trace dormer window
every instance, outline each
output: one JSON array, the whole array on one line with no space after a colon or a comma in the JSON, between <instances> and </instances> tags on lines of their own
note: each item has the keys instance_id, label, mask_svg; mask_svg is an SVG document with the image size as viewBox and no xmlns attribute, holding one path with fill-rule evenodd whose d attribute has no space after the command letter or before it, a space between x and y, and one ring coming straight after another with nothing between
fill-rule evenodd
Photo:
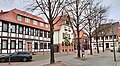
<instances>
[{"instance_id":1,"label":"dormer window","mask_svg":"<svg viewBox=\"0 0 120 66\"><path fill-rule=\"evenodd\" d=\"M37 21L35 20L33 20L33 24L36 25L37 25Z\"/></svg>"},{"instance_id":2,"label":"dormer window","mask_svg":"<svg viewBox=\"0 0 120 66\"><path fill-rule=\"evenodd\" d=\"M46 24L46 28L48 28L48 24Z\"/></svg>"},{"instance_id":3,"label":"dormer window","mask_svg":"<svg viewBox=\"0 0 120 66\"><path fill-rule=\"evenodd\" d=\"M43 27L44 27L44 23L42 22L40 22L40 26Z\"/></svg>"},{"instance_id":4,"label":"dormer window","mask_svg":"<svg viewBox=\"0 0 120 66\"><path fill-rule=\"evenodd\" d=\"M25 21L26 23L30 23L30 19L29 18L25 18Z\"/></svg>"},{"instance_id":5,"label":"dormer window","mask_svg":"<svg viewBox=\"0 0 120 66\"><path fill-rule=\"evenodd\" d=\"M17 18L18 21L22 21L22 16L18 15Z\"/></svg>"}]
</instances>

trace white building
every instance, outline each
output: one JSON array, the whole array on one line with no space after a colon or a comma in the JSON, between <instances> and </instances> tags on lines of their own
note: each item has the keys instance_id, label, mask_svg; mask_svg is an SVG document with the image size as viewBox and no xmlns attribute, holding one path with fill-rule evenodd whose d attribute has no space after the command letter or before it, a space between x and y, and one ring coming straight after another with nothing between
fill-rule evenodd
<instances>
[{"instance_id":1,"label":"white building","mask_svg":"<svg viewBox=\"0 0 120 66\"><path fill-rule=\"evenodd\" d=\"M58 52L72 51L74 50L74 46L73 39L74 39L73 35L73 31L71 27L70 26L69 22L68 22L65 14L61 19L54 27L54 42L55 48L57 52L60 51ZM66 37L68 37L70 42L70 45L68 49L67 45L66 47L64 43ZM58 18L60 17L55 18L57 19ZM56 21L57 21L58 20L56 20ZM55 22L55 21L54 20L54 22Z\"/></svg>"},{"instance_id":2,"label":"white building","mask_svg":"<svg viewBox=\"0 0 120 66\"><path fill-rule=\"evenodd\" d=\"M107 28L104 30L101 31L101 32L98 32L100 34L98 35L98 46L99 46L99 50L103 50L103 43L104 43L104 49L110 49L110 50L113 50L113 36L114 36L114 43L117 51L118 47L120 46L120 25L119 25L119 22L117 22L112 24L112 23L104 24L100 28L97 28L100 29L100 28ZM97 45L96 45L96 38L94 37L94 38L92 38L92 47L93 49L97 49ZM103 37L104 37L104 40L103 40ZM103 41L105 41L103 42Z\"/></svg>"}]
</instances>

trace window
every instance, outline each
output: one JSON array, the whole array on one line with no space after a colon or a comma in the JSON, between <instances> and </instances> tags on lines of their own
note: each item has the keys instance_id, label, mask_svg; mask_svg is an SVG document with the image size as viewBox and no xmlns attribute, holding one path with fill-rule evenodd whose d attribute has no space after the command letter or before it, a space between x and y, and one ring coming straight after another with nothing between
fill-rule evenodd
<instances>
[{"instance_id":1,"label":"window","mask_svg":"<svg viewBox=\"0 0 120 66\"><path fill-rule=\"evenodd\" d=\"M46 28L48 28L48 24L46 24Z\"/></svg>"},{"instance_id":2,"label":"window","mask_svg":"<svg viewBox=\"0 0 120 66\"><path fill-rule=\"evenodd\" d=\"M83 33L85 34L82 35L87 37L87 34Z\"/></svg>"},{"instance_id":3,"label":"window","mask_svg":"<svg viewBox=\"0 0 120 66\"><path fill-rule=\"evenodd\" d=\"M50 38L50 33L48 31L48 38Z\"/></svg>"},{"instance_id":4,"label":"window","mask_svg":"<svg viewBox=\"0 0 120 66\"><path fill-rule=\"evenodd\" d=\"M116 39L116 35L114 35L114 39Z\"/></svg>"},{"instance_id":5,"label":"window","mask_svg":"<svg viewBox=\"0 0 120 66\"><path fill-rule=\"evenodd\" d=\"M10 44L11 49L15 49L16 47L16 41L15 40L11 40L11 46Z\"/></svg>"},{"instance_id":6,"label":"window","mask_svg":"<svg viewBox=\"0 0 120 66\"><path fill-rule=\"evenodd\" d=\"M108 38L108 36L105 36L106 41Z\"/></svg>"},{"instance_id":7,"label":"window","mask_svg":"<svg viewBox=\"0 0 120 66\"><path fill-rule=\"evenodd\" d=\"M40 31L40 37L43 37L43 31Z\"/></svg>"},{"instance_id":8,"label":"window","mask_svg":"<svg viewBox=\"0 0 120 66\"><path fill-rule=\"evenodd\" d=\"M30 28L26 27L25 32L26 35L29 35L29 29Z\"/></svg>"},{"instance_id":9,"label":"window","mask_svg":"<svg viewBox=\"0 0 120 66\"><path fill-rule=\"evenodd\" d=\"M30 23L30 19L29 18L25 18L25 22Z\"/></svg>"},{"instance_id":10,"label":"window","mask_svg":"<svg viewBox=\"0 0 120 66\"><path fill-rule=\"evenodd\" d=\"M42 22L40 22L40 26L43 27L44 27L44 23Z\"/></svg>"},{"instance_id":11,"label":"window","mask_svg":"<svg viewBox=\"0 0 120 66\"><path fill-rule=\"evenodd\" d=\"M69 32L71 32L71 30L69 28Z\"/></svg>"},{"instance_id":12,"label":"window","mask_svg":"<svg viewBox=\"0 0 120 66\"><path fill-rule=\"evenodd\" d=\"M48 49L50 49L50 43L48 43Z\"/></svg>"},{"instance_id":13,"label":"window","mask_svg":"<svg viewBox=\"0 0 120 66\"><path fill-rule=\"evenodd\" d=\"M44 37L47 37L47 32L45 30L44 35Z\"/></svg>"},{"instance_id":14,"label":"window","mask_svg":"<svg viewBox=\"0 0 120 66\"><path fill-rule=\"evenodd\" d=\"M99 44L99 47L102 47L102 44Z\"/></svg>"},{"instance_id":15,"label":"window","mask_svg":"<svg viewBox=\"0 0 120 66\"><path fill-rule=\"evenodd\" d=\"M47 49L47 43L44 43L44 49Z\"/></svg>"},{"instance_id":16,"label":"window","mask_svg":"<svg viewBox=\"0 0 120 66\"><path fill-rule=\"evenodd\" d=\"M64 46L64 42L62 42L62 46Z\"/></svg>"},{"instance_id":17,"label":"window","mask_svg":"<svg viewBox=\"0 0 120 66\"><path fill-rule=\"evenodd\" d=\"M38 49L38 43L36 41L34 44L34 49Z\"/></svg>"},{"instance_id":18,"label":"window","mask_svg":"<svg viewBox=\"0 0 120 66\"><path fill-rule=\"evenodd\" d=\"M8 24L3 22L2 31L7 32L8 32Z\"/></svg>"},{"instance_id":19,"label":"window","mask_svg":"<svg viewBox=\"0 0 120 66\"><path fill-rule=\"evenodd\" d=\"M22 16L18 15L17 18L18 21L22 21Z\"/></svg>"},{"instance_id":20,"label":"window","mask_svg":"<svg viewBox=\"0 0 120 66\"><path fill-rule=\"evenodd\" d=\"M7 40L2 40L2 49L7 49L8 45L7 46L8 42Z\"/></svg>"},{"instance_id":21,"label":"window","mask_svg":"<svg viewBox=\"0 0 120 66\"><path fill-rule=\"evenodd\" d=\"M30 33L30 35L34 36L34 30L35 29L31 28Z\"/></svg>"},{"instance_id":22,"label":"window","mask_svg":"<svg viewBox=\"0 0 120 66\"><path fill-rule=\"evenodd\" d=\"M71 39L70 34L68 34L69 38L70 39Z\"/></svg>"},{"instance_id":23,"label":"window","mask_svg":"<svg viewBox=\"0 0 120 66\"><path fill-rule=\"evenodd\" d=\"M23 26L19 26L19 33L22 34L23 32Z\"/></svg>"},{"instance_id":24,"label":"window","mask_svg":"<svg viewBox=\"0 0 120 66\"><path fill-rule=\"evenodd\" d=\"M112 39L112 36L108 37L111 39Z\"/></svg>"},{"instance_id":25,"label":"window","mask_svg":"<svg viewBox=\"0 0 120 66\"><path fill-rule=\"evenodd\" d=\"M36 28L35 32L35 36L38 36L38 30Z\"/></svg>"},{"instance_id":26,"label":"window","mask_svg":"<svg viewBox=\"0 0 120 66\"><path fill-rule=\"evenodd\" d=\"M43 43L40 43L40 49L43 49Z\"/></svg>"},{"instance_id":27,"label":"window","mask_svg":"<svg viewBox=\"0 0 120 66\"><path fill-rule=\"evenodd\" d=\"M66 37L70 38L69 34L65 33L63 33L63 39L68 38Z\"/></svg>"},{"instance_id":28,"label":"window","mask_svg":"<svg viewBox=\"0 0 120 66\"><path fill-rule=\"evenodd\" d=\"M18 49L22 49L23 47L23 41L18 41Z\"/></svg>"},{"instance_id":29,"label":"window","mask_svg":"<svg viewBox=\"0 0 120 66\"><path fill-rule=\"evenodd\" d=\"M36 25L37 25L37 21L35 20L33 20L33 24Z\"/></svg>"},{"instance_id":30,"label":"window","mask_svg":"<svg viewBox=\"0 0 120 66\"><path fill-rule=\"evenodd\" d=\"M64 30L67 31L66 27Z\"/></svg>"},{"instance_id":31,"label":"window","mask_svg":"<svg viewBox=\"0 0 120 66\"><path fill-rule=\"evenodd\" d=\"M12 31L11 32L15 33L16 31L16 25L12 24L11 27L12 25Z\"/></svg>"}]
</instances>

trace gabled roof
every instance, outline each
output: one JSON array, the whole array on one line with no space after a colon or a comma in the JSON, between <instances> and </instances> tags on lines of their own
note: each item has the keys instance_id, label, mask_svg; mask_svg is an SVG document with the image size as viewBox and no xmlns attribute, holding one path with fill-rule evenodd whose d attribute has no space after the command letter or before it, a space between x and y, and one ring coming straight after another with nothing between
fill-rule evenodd
<instances>
[{"instance_id":1,"label":"gabled roof","mask_svg":"<svg viewBox=\"0 0 120 66\"><path fill-rule=\"evenodd\" d=\"M13 12L20 15L31 18L32 19L33 19L44 22L45 23L46 23L42 18L35 15L33 15L24 11L19 10L15 8L16 9L10 10Z\"/></svg>"},{"instance_id":2,"label":"gabled roof","mask_svg":"<svg viewBox=\"0 0 120 66\"><path fill-rule=\"evenodd\" d=\"M54 20L54 23L56 23L54 27L54 29L55 31L60 30L62 25L64 25L66 20L67 20L67 15L59 16ZM60 20L59 20L60 19ZM59 21L58 20L59 20ZM58 21L58 22L57 21ZM56 22L57 22L57 23Z\"/></svg>"},{"instance_id":3,"label":"gabled roof","mask_svg":"<svg viewBox=\"0 0 120 66\"><path fill-rule=\"evenodd\" d=\"M97 31L98 35L98 36L107 35L113 35L112 30L114 33L114 35L120 35L120 29L119 22L114 22L116 23L108 23L100 25L97 29L98 33ZM92 34L95 34L95 30L96 31L95 29ZM102 34L103 31L104 34Z\"/></svg>"},{"instance_id":4,"label":"gabled roof","mask_svg":"<svg viewBox=\"0 0 120 66\"><path fill-rule=\"evenodd\" d=\"M28 13L24 11L19 10L15 8L16 9L9 10L11 11L4 12L0 12L0 20L1 20L5 21L19 24L28 26L40 29L49 31L49 28L42 27L38 25L34 25L31 23L19 22L17 19L17 15L21 15L21 16L30 18L34 20L36 20L40 22L42 22L46 24L49 24L46 22L41 18L34 15Z\"/></svg>"},{"instance_id":5,"label":"gabled roof","mask_svg":"<svg viewBox=\"0 0 120 66\"><path fill-rule=\"evenodd\" d=\"M85 34L88 36L88 34L83 30L82 29L79 33L80 38L84 36L82 35ZM75 31L76 37L77 39L78 37L77 30Z\"/></svg>"}]
</instances>

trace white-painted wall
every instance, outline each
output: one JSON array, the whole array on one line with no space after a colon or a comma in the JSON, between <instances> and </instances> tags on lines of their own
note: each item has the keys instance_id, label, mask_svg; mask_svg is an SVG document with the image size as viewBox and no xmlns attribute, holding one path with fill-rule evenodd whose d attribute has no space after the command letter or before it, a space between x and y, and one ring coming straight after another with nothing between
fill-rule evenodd
<instances>
[{"instance_id":1,"label":"white-painted wall","mask_svg":"<svg viewBox=\"0 0 120 66\"><path fill-rule=\"evenodd\" d=\"M72 28L68 26L64 25L62 25L59 31L55 31L54 34L54 44L60 44L64 41L63 37L63 33L68 32L66 33L70 34L70 39L71 37L70 42L71 44L73 37L74 39ZM71 31L71 32L63 30L65 29L65 26L67 30L70 29Z\"/></svg>"}]
</instances>

